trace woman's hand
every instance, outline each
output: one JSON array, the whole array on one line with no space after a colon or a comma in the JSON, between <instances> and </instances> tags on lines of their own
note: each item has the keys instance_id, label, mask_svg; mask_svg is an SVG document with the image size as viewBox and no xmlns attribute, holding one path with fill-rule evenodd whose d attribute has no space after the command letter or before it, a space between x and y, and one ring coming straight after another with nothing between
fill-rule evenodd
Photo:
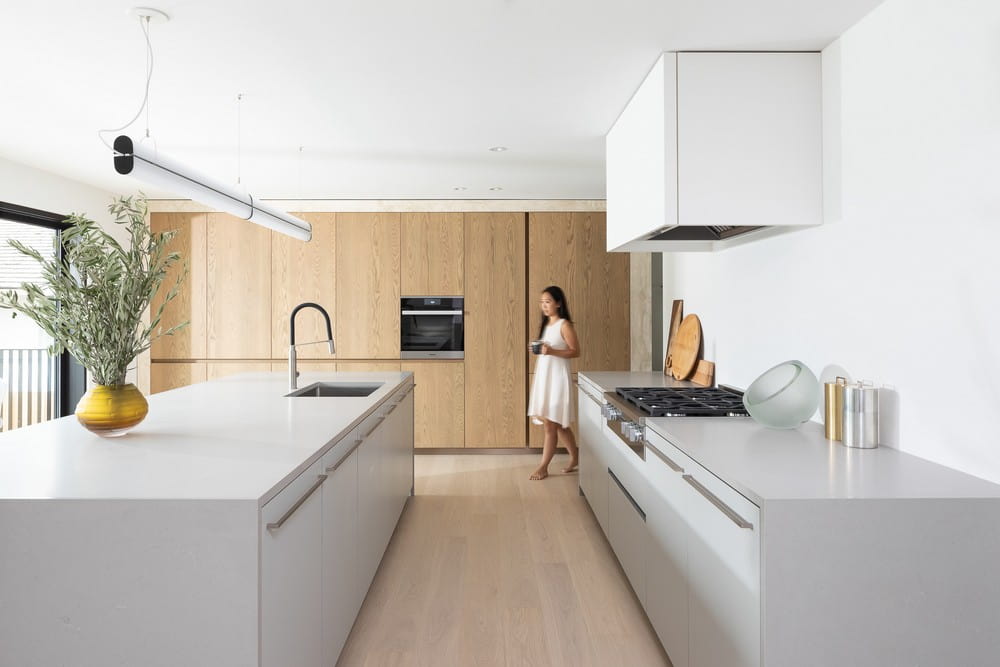
<instances>
[{"instance_id":1,"label":"woman's hand","mask_svg":"<svg viewBox=\"0 0 1000 667\"><path fill-rule=\"evenodd\" d=\"M543 355L548 355L550 350L550 346L548 344L544 343L543 343L541 347L541 351L540 354Z\"/></svg>"}]
</instances>

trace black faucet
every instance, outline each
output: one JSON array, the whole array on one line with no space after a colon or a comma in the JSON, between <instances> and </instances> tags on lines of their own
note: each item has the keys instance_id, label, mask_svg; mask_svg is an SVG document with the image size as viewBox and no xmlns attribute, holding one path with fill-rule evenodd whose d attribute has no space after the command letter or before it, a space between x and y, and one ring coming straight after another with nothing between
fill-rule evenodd
<instances>
[{"instance_id":1,"label":"black faucet","mask_svg":"<svg viewBox=\"0 0 1000 667\"><path fill-rule=\"evenodd\" d=\"M321 343L328 343L330 353L335 354L335 348L332 331L332 326L330 317L326 310L321 306L312 302L304 302L295 307L292 311L290 317L289 374L289 390L293 391L297 389L297 364L296 347L299 346ZM304 308L313 308L319 311L323 316L325 320L328 337L326 340L314 341L304 343L296 344L295 339L295 318L297 313Z\"/></svg>"}]
</instances>

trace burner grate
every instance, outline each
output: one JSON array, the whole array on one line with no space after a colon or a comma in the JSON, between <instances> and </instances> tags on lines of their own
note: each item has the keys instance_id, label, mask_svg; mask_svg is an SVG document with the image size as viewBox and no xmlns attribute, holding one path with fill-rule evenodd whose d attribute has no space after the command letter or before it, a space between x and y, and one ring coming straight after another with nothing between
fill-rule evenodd
<instances>
[{"instance_id":1,"label":"burner grate","mask_svg":"<svg viewBox=\"0 0 1000 667\"><path fill-rule=\"evenodd\" d=\"M629 403L639 409L642 413L653 417L676 416L747 416L747 412L742 402L742 396L739 392L716 388L633 388L624 387L616 389L616 393Z\"/></svg>"}]
</instances>

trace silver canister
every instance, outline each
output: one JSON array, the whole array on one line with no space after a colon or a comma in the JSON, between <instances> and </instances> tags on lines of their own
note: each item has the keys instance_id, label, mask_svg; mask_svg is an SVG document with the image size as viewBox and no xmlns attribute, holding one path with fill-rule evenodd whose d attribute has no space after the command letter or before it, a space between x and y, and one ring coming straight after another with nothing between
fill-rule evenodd
<instances>
[{"instance_id":1,"label":"silver canister","mask_svg":"<svg viewBox=\"0 0 1000 667\"><path fill-rule=\"evenodd\" d=\"M874 448L878 446L879 417L878 402L878 390L873 386L859 382L844 387L843 404L842 439L845 446L857 448Z\"/></svg>"}]
</instances>

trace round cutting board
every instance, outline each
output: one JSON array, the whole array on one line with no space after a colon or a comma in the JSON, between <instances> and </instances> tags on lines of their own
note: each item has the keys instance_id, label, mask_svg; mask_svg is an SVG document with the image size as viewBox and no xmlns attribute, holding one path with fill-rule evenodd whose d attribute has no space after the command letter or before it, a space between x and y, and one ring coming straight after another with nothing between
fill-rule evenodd
<instances>
[{"instance_id":1,"label":"round cutting board","mask_svg":"<svg viewBox=\"0 0 1000 667\"><path fill-rule=\"evenodd\" d=\"M671 353L672 359L671 374L675 379L680 380L688 379L693 373L697 364L700 349L702 332L700 320L697 315L689 314L682 321L671 343Z\"/></svg>"}]
</instances>

